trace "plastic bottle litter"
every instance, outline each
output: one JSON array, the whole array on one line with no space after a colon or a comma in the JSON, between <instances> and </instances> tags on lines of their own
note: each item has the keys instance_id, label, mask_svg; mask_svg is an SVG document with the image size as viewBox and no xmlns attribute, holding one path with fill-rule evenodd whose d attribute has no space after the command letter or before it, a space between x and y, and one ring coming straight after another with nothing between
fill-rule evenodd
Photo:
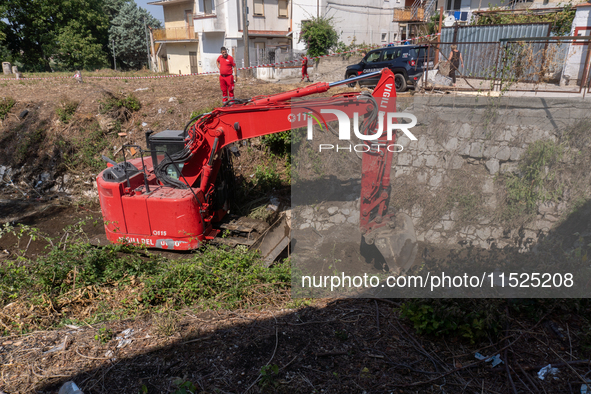
<instances>
[{"instance_id":1,"label":"plastic bottle litter","mask_svg":"<svg viewBox=\"0 0 591 394\"><path fill-rule=\"evenodd\" d=\"M61 387L58 393L59 394L84 394L74 382L70 381L68 381Z\"/></svg>"}]
</instances>

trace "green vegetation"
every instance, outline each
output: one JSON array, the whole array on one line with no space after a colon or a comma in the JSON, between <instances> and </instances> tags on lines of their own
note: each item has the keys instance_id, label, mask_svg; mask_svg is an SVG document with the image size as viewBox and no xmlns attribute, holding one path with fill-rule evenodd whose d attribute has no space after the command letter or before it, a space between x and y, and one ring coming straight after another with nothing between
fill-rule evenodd
<instances>
[{"instance_id":1,"label":"green vegetation","mask_svg":"<svg viewBox=\"0 0 591 394\"><path fill-rule=\"evenodd\" d=\"M16 102L13 98L9 97L3 97L0 101L0 120L4 120Z\"/></svg>"},{"instance_id":2,"label":"green vegetation","mask_svg":"<svg viewBox=\"0 0 591 394\"><path fill-rule=\"evenodd\" d=\"M568 36L572 28L572 24L575 14L575 8L569 3L563 7L561 11L550 14L536 15L532 12L528 10L524 13L520 14L516 14L512 12L505 12L499 7L491 7L488 11L498 11L498 13L489 13L479 16L477 20L472 23L475 25L491 25L506 24L529 23L540 23L547 22L551 23L552 29L552 33L559 36Z\"/></svg>"},{"instance_id":3,"label":"green vegetation","mask_svg":"<svg viewBox=\"0 0 591 394\"><path fill-rule=\"evenodd\" d=\"M574 314L584 316L584 311L591 306L588 299L414 299L405 302L399 310L402 317L411 322L418 334L428 336L440 338L444 337L448 340L461 340L474 344L496 340L504 334L508 322L517 317L537 323L551 312L567 320ZM590 326L589 320L585 317L583 324Z\"/></svg>"},{"instance_id":4,"label":"green vegetation","mask_svg":"<svg viewBox=\"0 0 591 394\"><path fill-rule=\"evenodd\" d=\"M353 51L357 51L350 53L345 53L343 56L346 58L356 55L360 55L364 52L366 53L371 50L375 48L379 47L379 45L374 45L363 43L357 44L355 35L348 46L343 41L339 41L334 51L337 53L341 53Z\"/></svg>"},{"instance_id":5,"label":"green vegetation","mask_svg":"<svg viewBox=\"0 0 591 394\"><path fill-rule=\"evenodd\" d=\"M61 122L68 123L78 107L79 103L75 101L64 100L60 103L60 107L56 108L56 113Z\"/></svg>"},{"instance_id":6,"label":"green vegetation","mask_svg":"<svg viewBox=\"0 0 591 394\"><path fill-rule=\"evenodd\" d=\"M299 41L305 43L308 55L309 56L314 57L328 54L330 50L335 48L337 46L339 35L333 25L332 18L318 17L314 17L310 20L302 23L302 27Z\"/></svg>"},{"instance_id":7,"label":"green vegetation","mask_svg":"<svg viewBox=\"0 0 591 394\"><path fill-rule=\"evenodd\" d=\"M140 8L131 0L72 0L64 1L42 0L33 1L23 0L12 0L0 4L0 52L3 60L9 60L17 64L22 71L72 71L81 69L92 70L110 65L113 54L113 39L115 43L115 52L120 68L139 68L146 63L147 55L145 41L144 17L146 17L147 25L156 29L160 28L160 22L151 16L147 11Z\"/></svg>"},{"instance_id":8,"label":"green vegetation","mask_svg":"<svg viewBox=\"0 0 591 394\"><path fill-rule=\"evenodd\" d=\"M116 17L112 19L109 31L109 42L116 42L115 51L118 62L124 69L137 69L146 63L147 54L146 45L146 34L144 25L144 21L153 28L160 28L160 22L144 9L138 6L134 1L124 3Z\"/></svg>"},{"instance_id":9,"label":"green vegetation","mask_svg":"<svg viewBox=\"0 0 591 394\"><path fill-rule=\"evenodd\" d=\"M178 378L173 381L174 385L178 387L177 388L173 393L174 394L190 394L197 393L198 387L190 381ZM146 392L147 394L147 389Z\"/></svg>"},{"instance_id":10,"label":"green vegetation","mask_svg":"<svg viewBox=\"0 0 591 394\"><path fill-rule=\"evenodd\" d=\"M124 108L131 112L135 112L141 109L141 102L132 94L127 95L127 96L120 98L112 96L105 99L99 101L99 110L101 114L111 113L119 110L120 109Z\"/></svg>"},{"instance_id":11,"label":"green vegetation","mask_svg":"<svg viewBox=\"0 0 591 394\"><path fill-rule=\"evenodd\" d=\"M186 306L216 308L235 308L264 303L268 298L289 288L291 278L289 264L284 262L267 269L263 266L258 255L245 249L219 249L208 247L183 259L172 260L128 244L110 245L100 247L91 245L82 228L87 225L103 225L99 222L83 221L65 229L61 239L52 239L43 235L36 229L27 226L15 227L6 224L0 228L0 236L14 236L18 243L10 259L0 260L0 307L15 301L22 304L24 309L18 320L0 321L12 330L22 332L41 326L50 326L73 319L66 305L76 302L94 299L100 294L102 300L97 312L89 321L96 322L122 316L128 317L153 308L166 306L167 312L158 313L159 334L172 335L177 329L175 317L170 310ZM34 259L27 256L24 249L31 240L45 241L49 249L47 254ZM50 306L54 313L51 318L37 319L34 305L41 306Z\"/></svg>"},{"instance_id":12,"label":"green vegetation","mask_svg":"<svg viewBox=\"0 0 591 394\"><path fill-rule=\"evenodd\" d=\"M465 339L472 343L478 342L490 336L494 338L500 333L503 327L503 310L499 307L505 300L470 300L448 299L418 299L404 303L400 309L401 315L409 320L419 334L440 337L452 337Z\"/></svg>"},{"instance_id":13,"label":"green vegetation","mask_svg":"<svg viewBox=\"0 0 591 394\"><path fill-rule=\"evenodd\" d=\"M102 344L104 344L108 342L113 338L114 334L113 334L112 330L103 327L98 330L97 334L95 334L94 339L101 343Z\"/></svg>"},{"instance_id":14,"label":"green vegetation","mask_svg":"<svg viewBox=\"0 0 591 394\"><path fill-rule=\"evenodd\" d=\"M71 168L83 167L92 168L97 170L101 170L105 168L105 164L100 157L100 153L110 145L109 141L105 137L98 124L94 122L86 129L82 129L80 133L70 139L61 139L57 141L56 145L62 149L62 156L65 165Z\"/></svg>"},{"instance_id":15,"label":"green vegetation","mask_svg":"<svg viewBox=\"0 0 591 394\"><path fill-rule=\"evenodd\" d=\"M286 131L278 133L263 136L262 139L263 144L267 146L271 153L279 156L284 157L290 153L291 149L291 131Z\"/></svg>"},{"instance_id":16,"label":"green vegetation","mask_svg":"<svg viewBox=\"0 0 591 394\"><path fill-rule=\"evenodd\" d=\"M505 212L503 213L504 219L510 219L518 216L535 214L538 203L558 199L562 194L562 187L554 181L556 174L553 168L561 158L563 153L563 147L549 140L539 140L529 145L527 149L519 163L519 174L508 173L502 176L507 194Z\"/></svg>"},{"instance_id":17,"label":"green vegetation","mask_svg":"<svg viewBox=\"0 0 591 394\"><path fill-rule=\"evenodd\" d=\"M267 387L276 389L279 385L278 377L279 369L278 365L274 364L270 364L262 367L260 371L261 379L260 377L259 385L262 389L269 388Z\"/></svg>"},{"instance_id":18,"label":"green vegetation","mask_svg":"<svg viewBox=\"0 0 591 394\"><path fill-rule=\"evenodd\" d=\"M16 161L20 163L27 159L30 149L38 146L44 141L45 137L45 133L42 127L45 125L45 122L40 123L41 128L35 130L26 134L22 141L18 146L14 157Z\"/></svg>"}]
</instances>

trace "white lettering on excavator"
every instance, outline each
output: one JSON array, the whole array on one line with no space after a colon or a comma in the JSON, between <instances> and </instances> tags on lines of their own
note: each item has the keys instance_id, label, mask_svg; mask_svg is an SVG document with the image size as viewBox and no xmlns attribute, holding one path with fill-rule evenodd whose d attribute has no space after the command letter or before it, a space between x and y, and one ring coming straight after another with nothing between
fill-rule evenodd
<instances>
[{"instance_id":1,"label":"white lettering on excavator","mask_svg":"<svg viewBox=\"0 0 591 394\"><path fill-rule=\"evenodd\" d=\"M386 86L384 90L383 96L380 104L380 108L387 108L387 107L389 100L390 95L392 88L392 84L386 84Z\"/></svg>"},{"instance_id":2,"label":"white lettering on excavator","mask_svg":"<svg viewBox=\"0 0 591 394\"><path fill-rule=\"evenodd\" d=\"M121 237L117 240L121 241L125 241L129 243L140 244L142 244L150 246L154 246L154 243L152 239L139 238L129 237Z\"/></svg>"},{"instance_id":3,"label":"white lettering on excavator","mask_svg":"<svg viewBox=\"0 0 591 394\"><path fill-rule=\"evenodd\" d=\"M153 233L153 235L159 236L158 235L162 236L166 236L167 235L166 231L162 231L154 230Z\"/></svg>"}]
</instances>

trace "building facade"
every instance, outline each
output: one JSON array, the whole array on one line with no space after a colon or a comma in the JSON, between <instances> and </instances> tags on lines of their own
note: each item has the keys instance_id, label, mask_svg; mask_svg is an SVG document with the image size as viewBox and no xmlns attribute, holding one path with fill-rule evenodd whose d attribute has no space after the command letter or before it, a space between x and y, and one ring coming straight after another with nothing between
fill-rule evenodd
<instances>
[{"instance_id":1,"label":"building facade","mask_svg":"<svg viewBox=\"0 0 591 394\"><path fill-rule=\"evenodd\" d=\"M198 65L200 60L199 53L199 37L195 34L193 21L195 10L195 5L194 0L169 0L167 1L157 1L150 4L163 6L165 25L164 29L153 30L152 33L157 62L158 70L173 74L182 74L197 73L199 69Z\"/></svg>"}]
</instances>

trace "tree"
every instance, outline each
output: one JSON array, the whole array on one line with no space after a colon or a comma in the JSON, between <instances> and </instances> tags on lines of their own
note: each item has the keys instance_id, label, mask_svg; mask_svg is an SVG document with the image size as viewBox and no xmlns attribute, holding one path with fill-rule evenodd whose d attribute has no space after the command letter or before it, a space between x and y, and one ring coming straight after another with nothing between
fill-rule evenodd
<instances>
[{"instance_id":1,"label":"tree","mask_svg":"<svg viewBox=\"0 0 591 394\"><path fill-rule=\"evenodd\" d=\"M103 46L99 41L89 30L84 28L79 21L73 20L59 31L56 37L58 44L57 51L54 55L54 59L58 68L70 70L79 69L87 69L89 70L103 67L108 64L106 60L106 55L103 50Z\"/></svg>"},{"instance_id":2,"label":"tree","mask_svg":"<svg viewBox=\"0 0 591 394\"><path fill-rule=\"evenodd\" d=\"M153 28L161 28L161 23L145 10L133 2L124 4L119 13L113 20L109 32L109 39L115 41L115 51L118 61L120 61L124 68L131 69L139 69L147 60L146 31L144 26L149 26Z\"/></svg>"},{"instance_id":3,"label":"tree","mask_svg":"<svg viewBox=\"0 0 591 394\"><path fill-rule=\"evenodd\" d=\"M124 5L128 4L132 0L103 0L103 11L108 15L110 23L116 16L117 16Z\"/></svg>"},{"instance_id":4,"label":"tree","mask_svg":"<svg viewBox=\"0 0 591 394\"><path fill-rule=\"evenodd\" d=\"M313 57L328 54L329 50L337 46L339 35L333 26L332 22L332 18L317 17L302 24L302 27L299 41L305 43L308 55Z\"/></svg>"},{"instance_id":5,"label":"tree","mask_svg":"<svg viewBox=\"0 0 591 394\"><path fill-rule=\"evenodd\" d=\"M4 42L0 41L0 45L5 45L11 53L14 59L24 64L24 69L33 70L51 70L52 60L59 67L75 67L82 66L90 68L105 64L106 54L102 46L107 40L109 20L103 9L103 0L12 0L0 3L0 18L3 22L2 30L5 35ZM101 48L96 47L100 42Z\"/></svg>"}]
</instances>

